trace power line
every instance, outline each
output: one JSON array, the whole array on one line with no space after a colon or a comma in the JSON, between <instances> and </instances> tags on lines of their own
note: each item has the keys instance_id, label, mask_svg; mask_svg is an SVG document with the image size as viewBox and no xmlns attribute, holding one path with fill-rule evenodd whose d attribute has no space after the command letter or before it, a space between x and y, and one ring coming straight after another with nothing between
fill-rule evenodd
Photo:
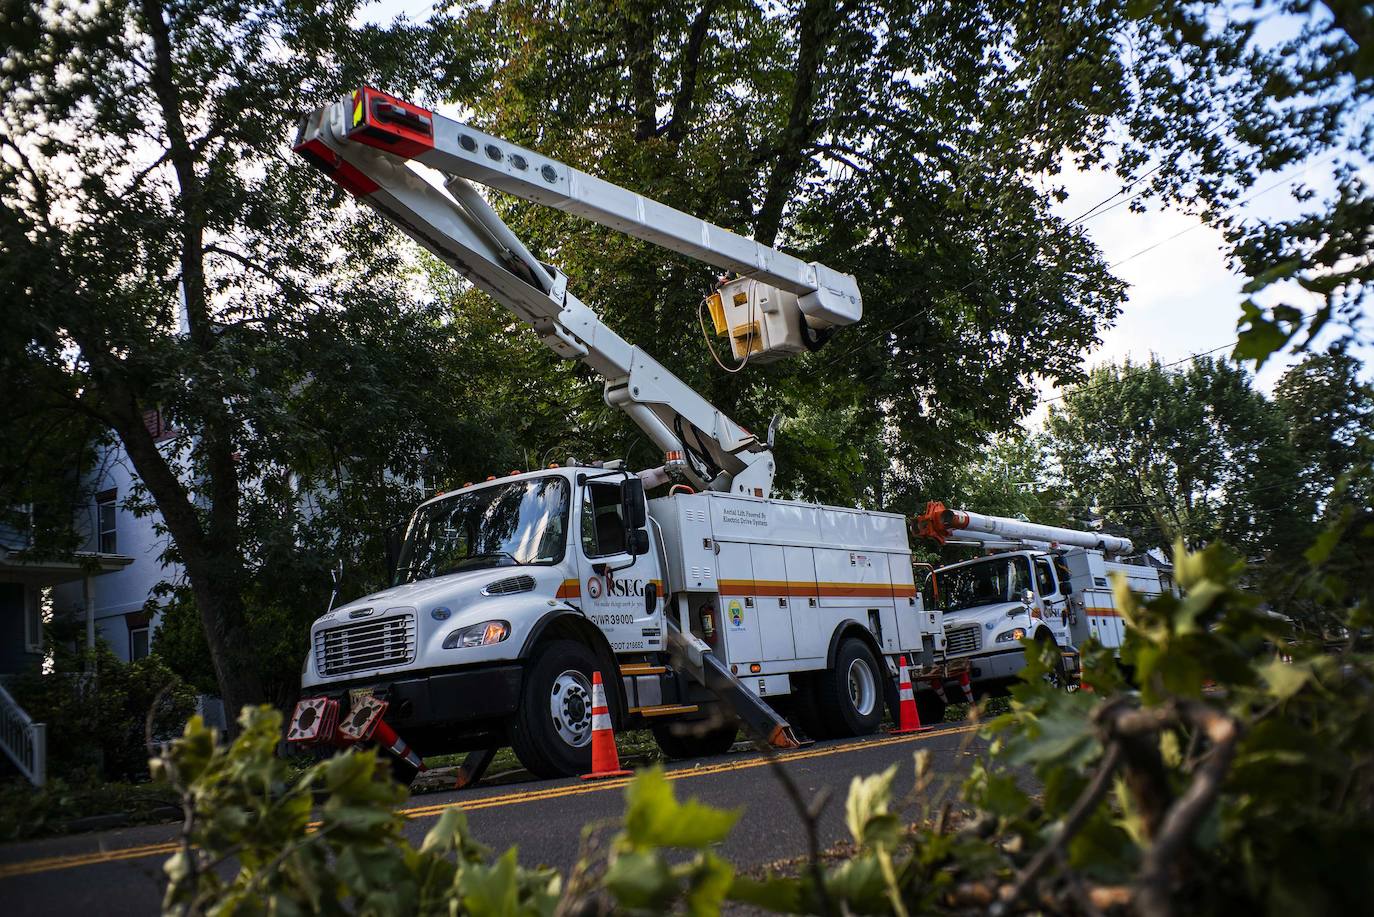
<instances>
[{"instance_id":1,"label":"power line","mask_svg":"<svg viewBox=\"0 0 1374 917\"><path fill-rule=\"evenodd\" d=\"M1066 224L1066 228L1081 224L1105 214L1137 198L1147 192L1149 188L1144 188L1128 197L1109 206L1099 210L1119 196L1130 190L1130 188L1157 172L1166 163L1162 161L1146 172L1129 182L1117 191Z\"/></svg>"},{"instance_id":2,"label":"power line","mask_svg":"<svg viewBox=\"0 0 1374 917\"><path fill-rule=\"evenodd\" d=\"M1060 400L1077 393L1104 388L1123 383L1138 373L1138 371L1094 383L1078 386L1071 390L1051 397L1040 399L1041 403L1048 403ZM1194 353L1168 363L1159 364L1159 368L1170 368L1217 352L1233 346L1237 343L1238 339L1234 340L1202 352Z\"/></svg>"},{"instance_id":3,"label":"power line","mask_svg":"<svg viewBox=\"0 0 1374 917\"><path fill-rule=\"evenodd\" d=\"M1054 230L1050 235L1052 237L1066 231L1095 216L1094 211L1160 169L1164 165L1162 161L1148 171L1130 182L1120 190ZM890 333L920 316L920 311L912 314L864 338L838 355L821 364L820 369L829 368L878 338ZM978 281L974 278L955 291L955 295L966 291ZM1024 254L1030 255L1032 249L1028 248ZM1142 189L1136 196L1149 189Z\"/></svg>"},{"instance_id":4,"label":"power line","mask_svg":"<svg viewBox=\"0 0 1374 917\"><path fill-rule=\"evenodd\" d=\"M1051 237L1104 214L1146 193L1145 188L1103 210L1098 209L1160 169L1166 163L1160 162L1113 194L1052 232ZM919 317L922 313L917 311L865 337L836 356L820 364L819 369L830 368L879 338L894 331ZM1258 197L1284 184L1297 181L1315 166L1336 156L1340 151L1335 150L1307 164L1298 175L1281 179L1242 198L1220 212L1229 213ZM1106 270L1112 270L1159 247L1207 224L1198 222L1109 265ZM975 278L955 291L956 295L965 291L979 281ZM1214 352L1232 345L1228 344L1203 353L1192 355L1181 362Z\"/></svg>"},{"instance_id":5,"label":"power line","mask_svg":"<svg viewBox=\"0 0 1374 917\"><path fill-rule=\"evenodd\" d=\"M1237 201L1222 210L1221 214L1229 213L1258 197L1285 184L1295 183L1303 178L1311 168L1323 161L1333 158L1339 151L1334 151L1309 163L1298 175L1285 178L1268 185ZM1108 266L1108 270L1112 270L1190 232L1209 224L1198 221L1169 236L1155 242L1126 257L1119 260Z\"/></svg>"}]
</instances>

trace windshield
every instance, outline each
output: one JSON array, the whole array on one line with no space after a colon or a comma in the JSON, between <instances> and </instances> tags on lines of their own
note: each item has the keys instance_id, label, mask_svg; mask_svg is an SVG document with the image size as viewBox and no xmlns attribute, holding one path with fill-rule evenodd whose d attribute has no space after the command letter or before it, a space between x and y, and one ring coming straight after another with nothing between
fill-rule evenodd
<instances>
[{"instance_id":1,"label":"windshield","mask_svg":"<svg viewBox=\"0 0 1374 917\"><path fill-rule=\"evenodd\" d=\"M1025 556L999 557L950 569L938 570L927 579L925 597L928 607L937 607L946 611L956 611L994 603L1019 600L1023 590L1030 587L1030 568Z\"/></svg>"},{"instance_id":2,"label":"windshield","mask_svg":"<svg viewBox=\"0 0 1374 917\"><path fill-rule=\"evenodd\" d=\"M566 480L559 476L548 476L496 485L458 494L420 508L410 522L399 560L396 583L404 583L471 569L522 564L556 564L564 557L570 492Z\"/></svg>"}]
</instances>

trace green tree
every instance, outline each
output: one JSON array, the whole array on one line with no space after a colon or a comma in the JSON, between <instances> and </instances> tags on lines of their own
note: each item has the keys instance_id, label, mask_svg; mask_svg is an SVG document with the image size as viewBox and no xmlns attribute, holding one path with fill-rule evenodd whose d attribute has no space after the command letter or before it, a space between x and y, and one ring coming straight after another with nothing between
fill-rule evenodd
<instances>
[{"instance_id":1,"label":"green tree","mask_svg":"<svg viewBox=\"0 0 1374 917\"><path fill-rule=\"evenodd\" d=\"M943 499L949 506L997 516L1024 517L1030 521L1050 525L1070 525L1075 517L1064 510L1065 495L1052 475L1052 459L1048 437L1041 433L1018 430L995 438L976 460L960 467L954 477L949 495Z\"/></svg>"},{"instance_id":2,"label":"green tree","mask_svg":"<svg viewBox=\"0 0 1374 917\"><path fill-rule=\"evenodd\" d=\"M694 318L714 278L708 269L554 212L501 204L518 231L567 271L582 295L629 339L651 346L679 375L750 428L762 429L776 410L786 415L779 439L781 489L844 503L915 505L917 491L947 462L968 456L990 429L1004 429L1034 406L1034 379L1076 380L1079 353L1115 313L1123 293L1082 231L1051 215L1054 190L1041 182L1108 112L1113 101L1064 80L1060 30L1006 7L948 8L895 4L801 2L541 3L461 4L450 27L446 92L484 127L699 216L857 275L865 298L865 322L813 356L730 376L715 369ZM622 418L589 423L607 451L628 440ZM593 386L581 390L580 417L606 415Z\"/></svg>"},{"instance_id":3,"label":"green tree","mask_svg":"<svg viewBox=\"0 0 1374 917\"><path fill-rule=\"evenodd\" d=\"M47 4L6 3L0 22L0 299L7 303L0 353L5 392L26 392L0 405L6 433L45 428L112 432L143 483L135 502L158 513L185 577L181 585L226 704L289 699L304 648L305 624L323 609L333 556L372 556L380 528L403 517L427 463L456 472L493 465L503 443L485 435L493 407L470 371L484 343L453 327L436 300L416 301L414 268L393 243L394 230L336 202L340 194L301 166L288 149L294 117L364 81L399 86L424 85L433 55L427 28L350 26L359 4L211 1L75 4L54 0ZM32 491L53 474L36 449L15 479ZM157 442L143 420L154 409L179 433L169 442ZM348 589L376 585L378 564L354 564Z\"/></svg>"},{"instance_id":4,"label":"green tree","mask_svg":"<svg viewBox=\"0 0 1374 917\"><path fill-rule=\"evenodd\" d=\"M1298 462L1287 440L1279 409L1252 388L1247 372L1225 361L1202 359L1175 370L1157 363L1112 365L1095 370L1085 385L1068 393L1060 406L1052 407L1046 423L1054 454L1068 490L1079 509L1100 513L1106 521L1124 526L1139 548L1168 547L1178 540L1193 548L1223 538L1255 555L1311 533L1312 504L1295 493Z\"/></svg>"},{"instance_id":5,"label":"green tree","mask_svg":"<svg viewBox=\"0 0 1374 917\"><path fill-rule=\"evenodd\" d=\"M1338 348L1319 354L1311 354L1286 372L1274 387L1275 402L1285 415L1289 439L1302 464L1301 475L1311 498L1325 502L1343 476L1352 478L1342 493L1343 499L1366 508L1373 507L1369 465L1374 459L1374 386L1360 379L1362 364L1345 350Z\"/></svg>"}]
</instances>

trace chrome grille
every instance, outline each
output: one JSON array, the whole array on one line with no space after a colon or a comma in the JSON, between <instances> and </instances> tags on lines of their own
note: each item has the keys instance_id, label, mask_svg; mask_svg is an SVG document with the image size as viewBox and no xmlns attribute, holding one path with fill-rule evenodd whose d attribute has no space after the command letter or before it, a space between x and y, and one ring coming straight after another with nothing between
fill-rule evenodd
<instances>
[{"instance_id":1,"label":"chrome grille","mask_svg":"<svg viewBox=\"0 0 1374 917\"><path fill-rule=\"evenodd\" d=\"M315 637L316 667L320 675L331 676L408 663L414 661L416 645L416 621L413 612L360 622L319 631Z\"/></svg>"},{"instance_id":2,"label":"chrome grille","mask_svg":"<svg viewBox=\"0 0 1374 917\"><path fill-rule=\"evenodd\" d=\"M484 594L491 596L500 595L507 595L526 592L533 590L535 583L533 577L526 575L520 575L495 581L489 584L482 590Z\"/></svg>"},{"instance_id":3,"label":"chrome grille","mask_svg":"<svg viewBox=\"0 0 1374 917\"><path fill-rule=\"evenodd\" d=\"M981 648L981 628L975 624L948 630L946 634L946 654L951 655L957 655L975 652Z\"/></svg>"}]
</instances>

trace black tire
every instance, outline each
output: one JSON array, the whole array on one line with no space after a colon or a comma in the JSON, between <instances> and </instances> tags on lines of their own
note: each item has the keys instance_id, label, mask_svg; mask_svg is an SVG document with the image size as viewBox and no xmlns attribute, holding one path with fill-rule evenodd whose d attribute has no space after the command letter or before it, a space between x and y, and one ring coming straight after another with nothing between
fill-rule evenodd
<instances>
[{"instance_id":1,"label":"black tire","mask_svg":"<svg viewBox=\"0 0 1374 917\"><path fill-rule=\"evenodd\" d=\"M828 734L841 737L869 735L877 731L881 722L883 709L883 682L885 675L868 646L857 638L848 638L841 642L837 650L833 669L819 674L817 692L820 703L820 715ZM851 674L859 684L851 687ZM867 677L861 673L866 667Z\"/></svg>"},{"instance_id":2,"label":"black tire","mask_svg":"<svg viewBox=\"0 0 1374 917\"><path fill-rule=\"evenodd\" d=\"M1061 655L1056 655L1054 667L1046 677L1046 681L1060 688L1067 689L1071 683L1070 679ZM1058 646L1052 634L1047 629L1041 629L1036 636L1037 643L1051 645L1058 653Z\"/></svg>"},{"instance_id":3,"label":"black tire","mask_svg":"<svg viewBox=\"0 0 1374 917\"><path fill-rule=\"evenodd\" d=\"M826 725L822 720L818 698L817 678L826 673L806 673L793 676L793 693L785 697L788 702L786 714L789 724L798 729L808 738L815 740L829 738Z\"/></svg>"},{"instance_id":4,"label":"black tire","mask_svg":"<svg viewBox=\"0 0 1374 917\"><path fill-rule=\"evenodd\" d=\"M521 764L534 775L545 778L586 774L591 770L591 679L599 665L595 653L586 645L569 640L554 640L537 647L526 669L520 704L510 720L508 731L509 741ZM612 684L606 694L614 722L618 697ZM565 715L556 724L552 709L557 702ZM579 742L566 738L571 732ZM583 681L573 684L579 674Z\"/></svg>"},{"instance_id":5,"label":"black tire","mask_svg":"<svg viewBox=\"0 0 1374 917\"><path fill-rule=\"evenodd\" d=\"M738 732L738 724L731 720L717 725L705 720L697 722L681 722L655 723L651 728L655 740L664 754L673 759L686 759L724 754L735 744Z\"/></svg>"},{"instance_id":6,"label":"black tire","mask_svg":"<svg viewBox=\"0 0 1374 917\"><path fill-rule=\"evenodd\" d=\"M884 667L881 672L883 689L883 696L887 712L888 720L894 725L900 724L900 666L896 677L889 677L885 667L885 659L879 659L879 664Z\"/></svg>"},{"instance_id":7,"label":"black tire","mask_svg":"<svg viewBox=\"0 0 1374 917\"><path fill-rule=\"evenodd\" d=\"M926 690L915 693L915 699L918 715L923 726L938 726L944 722L947 705L933 690Z\"/></svg>"}]
</instances>

